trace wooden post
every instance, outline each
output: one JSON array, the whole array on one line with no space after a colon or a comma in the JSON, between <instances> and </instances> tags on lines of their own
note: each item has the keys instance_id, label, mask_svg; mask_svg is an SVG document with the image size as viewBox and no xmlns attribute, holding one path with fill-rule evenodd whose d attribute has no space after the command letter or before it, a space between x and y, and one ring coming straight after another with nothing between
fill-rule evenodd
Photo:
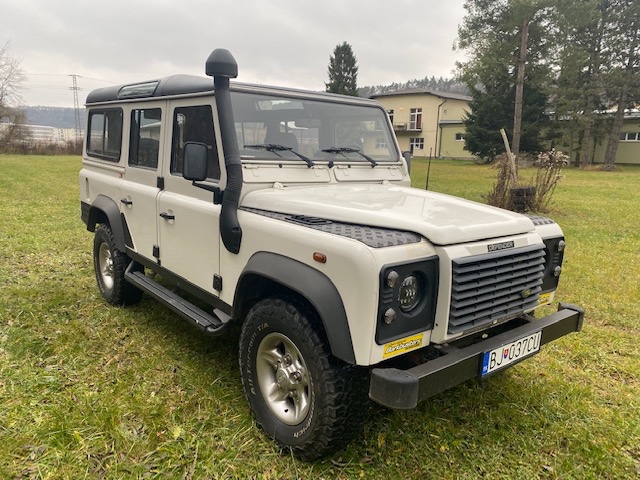
<instances>
[{"instance_id":1,"label":"wooden post","mask_svg":"<svg viewBox=\"0 0 640 480\"><path fill-rule=\"evenodd\" d=\"M501 128L500 132L502 136L505 147L507 154L508 159L510 168L510 175L512 186L517 186L517 171L516 167L515 156L512 152L510 148L508 139L505 130Z\"/></svg>"}]
</instances>

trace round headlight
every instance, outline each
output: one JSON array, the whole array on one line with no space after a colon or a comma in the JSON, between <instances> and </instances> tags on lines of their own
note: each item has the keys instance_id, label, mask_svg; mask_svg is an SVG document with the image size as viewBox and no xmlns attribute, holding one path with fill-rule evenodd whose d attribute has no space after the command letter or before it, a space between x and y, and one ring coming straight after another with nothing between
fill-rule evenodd
<instances>
[{"instance_id":1,"label":"round headlight","mask_svg":"<svg viewBox=\"0 0 640 480\"><path fill-rule=\"evenodd\" d=\"M410 274L403 279L398 291L398 301L400 309L404 312L409 312L415 308L420 302L422 298L421 292L423 290L420 279L416 274Z\"/></svg>"}]
</instances>

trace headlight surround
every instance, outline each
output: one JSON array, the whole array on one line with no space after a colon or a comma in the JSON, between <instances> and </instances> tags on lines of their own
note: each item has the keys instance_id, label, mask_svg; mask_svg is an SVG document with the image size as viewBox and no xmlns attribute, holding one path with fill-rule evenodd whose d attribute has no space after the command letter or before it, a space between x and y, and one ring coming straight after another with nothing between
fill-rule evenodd
<instances>
[{"instance_id":1,"label":"headlight surround","mask_svg":"<svg viewBox=\"0 0 640 480\"><path fill-rule=\"evenodd\" d=\"M556 290L558 286L560 274L562 267L564 253L566 246L564 237L555 237L551 238L543 239L545 246L545 267L542 288L542 293L550 292Z\"/></svg>"},{"instance_id":2,"label":"headlight surround","mask_svg":"<svg viewBox=\"0 0 640 480\"><path fill-rule=\"evenodd\" d=\"M433 328L435 316L438 276L438 257L434 256L409 263L387 265L383 267L380 273L380 288L376 342L382 344L419 332Z\"/></svg>"}]
</instances>

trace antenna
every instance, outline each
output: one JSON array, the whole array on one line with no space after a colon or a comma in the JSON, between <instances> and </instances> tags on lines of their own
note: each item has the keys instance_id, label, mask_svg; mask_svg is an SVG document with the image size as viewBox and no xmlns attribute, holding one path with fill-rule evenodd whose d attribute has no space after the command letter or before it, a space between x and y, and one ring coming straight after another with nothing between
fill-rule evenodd
<instances>
[{"instance_id":1,"label":"antenna","mask_svg":"<svg viewBox=\"0 0 640 480\"><path fill-rule=\"evenodd\" d=\"M74 99L75 127L75 140L78 141L81 137L80 111L79 106L78 95L78 91L83 90L77 86L77 79L80 75L73 74L68 75L72 78L72 85L69 89L73 91Z\"/></svg>"}]
</instances>

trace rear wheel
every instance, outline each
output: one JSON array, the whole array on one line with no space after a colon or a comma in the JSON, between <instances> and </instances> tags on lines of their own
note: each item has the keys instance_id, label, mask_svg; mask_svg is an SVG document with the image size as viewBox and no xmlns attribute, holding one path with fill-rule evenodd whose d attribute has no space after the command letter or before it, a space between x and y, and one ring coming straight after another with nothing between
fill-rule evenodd
<instances>
[{"instance_id":1,"label":"rear wheel","mask_svg":"<svg viewBox=\"0 0 640 480\"><path fill-rule=\"evenodd\" d=\"M240 366L243 385L251 410L257 422L280 446L291 449L295 455L304 460L314 460L342 447L359 433L367 414L366 375L361 369L348 365L332 356L325 335L314 311L300 302L270 298L259 302L251 309L243 326L240 341Z\"/></svg>"},{"instance_id":2,"label":"rear wheel","mask_svg":"<svg viewBox=\"0 0 640 480\"><path fill-rule=\"evenodd\" d=\"M126 281L124 277L125 271L132 260L126 254L117 248L113 234L108 225L102 224L95 231L93 252L94 266L97 284L102 295L108 303L120 306L133 304L139 302L143 292ZM142 266L136 265L136 270L142 271Z\"/></svg>"}]
</instances>

